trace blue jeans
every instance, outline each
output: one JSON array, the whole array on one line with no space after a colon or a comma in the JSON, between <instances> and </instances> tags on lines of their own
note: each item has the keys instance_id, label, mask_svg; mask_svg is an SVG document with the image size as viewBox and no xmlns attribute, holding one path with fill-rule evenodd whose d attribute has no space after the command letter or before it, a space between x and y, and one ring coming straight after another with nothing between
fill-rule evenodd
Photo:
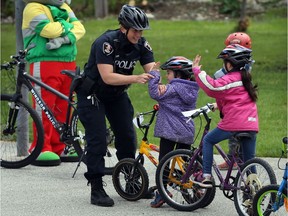
<instances>
[{"instance_id":1,"label":"blue jeans","mask_svg":"<svg viewBox=\"0 0 288 216\"><path fill-rule=\"evenodd\" d=\"M224 140L231 138L237 132L225 131L221 129L217 128L216 128L212 130L204 137L203 144L203 173L207 174L211 174L212 173L213 153L213 146L218 143ZM241 139L242 156L244 161L244 162L255 157L256 145L256 132L251 132L252 137L250 138L246 137Z\"/></svg>"}]
</instances>

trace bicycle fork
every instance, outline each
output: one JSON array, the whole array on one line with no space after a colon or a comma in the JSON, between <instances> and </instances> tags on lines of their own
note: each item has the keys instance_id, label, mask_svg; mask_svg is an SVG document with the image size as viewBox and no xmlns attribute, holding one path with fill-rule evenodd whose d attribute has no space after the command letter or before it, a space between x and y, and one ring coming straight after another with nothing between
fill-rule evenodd
<instances>
[{"instance_id":1,"label":"bicycle fork","mask_svg":"<svg viewBox=\"0 0 288 216\"><path fill-rule=\"evenodd\" d=\"M132 169L128 178L128 180L133 180L136 174L135 169L136 171L136 169L139 164L143 164L144 162L144 158L143 154L139 154L135 160L134 164L133 165Z\"/></svg>"},{"instance_id":2,"label":"bicycle fork","mask_svg":"<svg viewBox=\"0 0 288 216\"><path fill-rule=\"evenodd\" d=\"M6 135L11 135L15 133L15 125L19 110L19 106L17 106L15 102L9 102L8 104L10 108L9 109L9 114L6 125L5 129L3 130L3 134Z\"/></svg>"}]
</instances>

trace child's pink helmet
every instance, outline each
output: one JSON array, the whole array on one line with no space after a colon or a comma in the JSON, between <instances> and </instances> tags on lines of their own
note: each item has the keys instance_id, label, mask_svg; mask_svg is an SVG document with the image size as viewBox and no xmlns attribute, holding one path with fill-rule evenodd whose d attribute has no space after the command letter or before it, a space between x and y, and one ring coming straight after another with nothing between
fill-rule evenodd
<instances>
[{"instance_id":1,"label":"child's pink helmet","mask_svg":"<svg viewBox=\"0 0 288 216\"><path fill-rule=\"evenodd\" d=\"M243 32L235 32L228 35L228 36L225 41L226 42L224 42L226 46L233 44L238 44L247 48L251 49L252 43L251 39L249 35Z\"/></svg>"}]
</instances>

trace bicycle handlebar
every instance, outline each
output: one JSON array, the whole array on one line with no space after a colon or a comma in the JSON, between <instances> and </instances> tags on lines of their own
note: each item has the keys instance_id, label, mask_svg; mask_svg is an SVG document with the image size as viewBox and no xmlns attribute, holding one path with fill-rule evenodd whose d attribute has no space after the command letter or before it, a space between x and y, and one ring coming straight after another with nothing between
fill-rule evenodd
<instances>
[{"instance_id":1,"label":"bicycle handlebar","mask_svg":"<svg viewBox=\"0 0 288 216\"><path fill-rule=\"evenodd\" d=\"M7 70L14 69L14 65L17 65L19 63L17 61L13 60L14 61L3 63L5 64L1 64L1 70L4 70L2 69Z\"/></svg>"},{"instance_id":2,"label":"bicycle handlebar","mask_svg":"<svg viewBox=\"0 0 288 216\"><path fill-rule=\"evenodd\" d=\"M1 64L1 70L3 69L7 70L14 69L14 66L21 62L23 60L24 60L29 50L37 46L35 44L31 44L31 45L26 48L28 49L23 50L19 50L17 55L14 55L10 56L10 59L12 59L12 61L4 63L5 64Z\"/></svg>"},{"instance_id":3,"label":"bicycle handlebar","mask_svg":"<svg viewBox=\"0 0 288 216\"><path fill-rule=\"evenodd\" d=\"M212 110L214 110L214 105L210 103L206 103L208 104L198 109L182 112L182 114L186 117L194 119L195 118L202 114L206 113L206 114Z\"/></svg>"},{"instance_id":4,"label":"bicycle handlebar","mask_svg":"<svg viewBox=\"0 0 288 216\"><path fill-rule=\"evenodd\" d=\"M152 123L156 114L159 109L159 105L157 104L156 103L153 107L153 110L151 111L140 113L136 116L137 124L138 127L141 128L145 128L149 127ZM152 113L152 115L150 121L146 124L141 124L140 120L141 116L147 115L150 114Z\"/></svg>"}]
</instances>

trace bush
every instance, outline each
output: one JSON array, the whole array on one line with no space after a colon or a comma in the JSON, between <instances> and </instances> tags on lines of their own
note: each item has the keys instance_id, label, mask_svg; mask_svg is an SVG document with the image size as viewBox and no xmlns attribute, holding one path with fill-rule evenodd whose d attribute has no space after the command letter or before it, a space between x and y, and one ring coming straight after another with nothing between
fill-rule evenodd
<instances>
[{"instance_id":1,"label":"bush","mask_svg":"<svg viewBox=\"0 0 288 216\"><path fill-rule=\"evenodd\" d=\"M16 1L10 0L1 0L1 21L2 23L2 19L5 18L10 17L14 17L14 12L15 8L14 3Z\"/></svg>"},{"instance_id":2,"label":"bush","mask_svg":"<svg viewBox=\"0 0 288 216\"><path fill-rule=\"evenodd\" d=\"M240 16L241 8L241 4L239 0L212 0L215 2L219 4L220 4L219 11L220 13L230 15L235 18Z\"/></svg>"}]
</instances>

